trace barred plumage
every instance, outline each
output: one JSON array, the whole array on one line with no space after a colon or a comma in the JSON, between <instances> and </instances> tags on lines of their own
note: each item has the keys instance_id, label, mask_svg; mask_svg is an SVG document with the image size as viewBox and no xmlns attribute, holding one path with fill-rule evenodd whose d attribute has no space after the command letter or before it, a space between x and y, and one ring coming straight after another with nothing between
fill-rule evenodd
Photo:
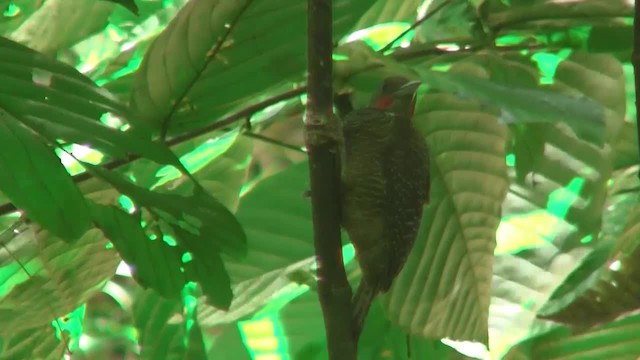
<instances>
[{"instance_id":1,"label":"barred plumage","mask_svg":"<svg viewBox=\"0 0 640 360\"><path fill-rule=\"evenodd\" d=\"M402 268L412 248L419 228L423 205L428 200L429 178L428 152L424 139L411 123L416 86L405 78L393 77L385 80L382 91L372 102L372 107L357 110L347 115L343 122L344 150L342 173L343 188L342 205L342 223L356 249L357 258L363 273L363 278L354 298L354 337L358 338L373 298L379 293L388 291L394 279Z\"/></svg>"}]
</instances>

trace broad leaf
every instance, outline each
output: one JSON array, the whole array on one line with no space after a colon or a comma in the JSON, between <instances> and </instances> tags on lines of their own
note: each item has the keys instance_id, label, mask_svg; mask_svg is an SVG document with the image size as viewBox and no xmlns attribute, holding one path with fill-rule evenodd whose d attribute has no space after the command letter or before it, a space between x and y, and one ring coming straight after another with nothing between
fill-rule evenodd
<instances>
[{"instance_id":1,"label":"broad leaf","mask_svg":"<svg viewBox=\"0 0 640 360\"><path fill-rule=\"evenodd\" d=\"M242 198L237 213L238 219L245 230L250 245L247 256L243 261L226 260L226 266L232 280L235 297L228 312L222 312L207 306L200 307L198 316L202 325L209 327L234 321L251 315L271 301L278 303L285 302L305 291L303 287L292 283L291 275L297 272L310 272L315 261L312 234L310 199L305 199L303 195L308 186L308 162L303 162L262 181Z\"/></svg>"},{"instance_id":2,"label":"broad leaf","mask_svg":"<svg viewBox=\"0 0 640 360\"><path fill-rule=\"evenodd\" d=\"M123 260L131 266L134 278L144 287L150 287L165 297L177 299L186 282L185 276L180 270L182 263L180 249L176 249L160 239L150 240L140 225L132 216L115 207L100 205L94 205L91 210L97 227L103 231L105 235L114 245Z\"/></svg>"},{"instance_id":3,"label":"broad leaf","mask_svg":"<svg viewBox=\"0 0 640 360\"><path fill-rule=\"evenodd\" d=\"M83 235L91 225L91 221L84 198L72 180L56 155L43 139L22 124L13 116L0 107L0 143L13 151L6 151L0 158L0 168L3 169L0 178L0 189L19 209L23 209L28 217L32 219L66 241L74 240Z\"/></svg>"},{"instance_id":4,"label":"broad leaf","mask_svg":"<svg viewBox=\"0 0 640 360\"><path fill-rule=\"evenodd\" d=\"M458 340L488 341L488 318L496 229L500 220L501 206L508 186L505 161L506 127L499 125L495 116L484 113L478 105L444 94L430 94L425 97L415 116L414 120L426 136L431 155L431 193L429 205L425 208L420 232L413 250L403 270L397 278L384 304L391 319L412 334L434 339L447 338Z\"/></svg>"},{"instance_id":5,"label":"broad leaf","mask_svg":"<svg viewBox=\"0 0 640 360\"><path fill-rule=\"evenodd\" d=\"M0 314L4 326L0 330L1 335L12 334L25 329L51 323L54 319L72 311L100 289L114 273L120 260L115 251L106 249L107 243L99 230L92 229L71 245L43 230L34 229L22 232L0 248Z\"/></svg>"},{"instance_id":6,"label":"broad leaf","mask_svg":"<svg viewBox=\"0 0 640 360\"><path fill-rule=\"evenodd\" d=\"M62 358L66 352L65 343L57 338L53 327L49 324L36 327L12 332L12 333L0 338L0 360L27 359L52 360L58 360Z\"/></svg>"},{"instance_id":7,"label":"broad leaf","mask_svg":"<svg viewBox=\"0 0 640 360\"><path fill-rule=\"evenodd\" d=\"M38 133L52 144L60 140L83 145L88 145L113 157L124 158L130 155L139 155L157 162L182 168L174 154L163 144L151 141L149 132L140 126L128 131L121 131L102 122L110 120L126 125L128 120L128 110L121 105L105 90L98 87L90 80L71 67L4 38L0 38L0 54L4 60L0 66L0 107L13 116L25 126Z\"/></svg>"},{"instance_id":8,"label":"broad leaf","mask_svg":"<svg viewBox=\"0 0 640 360\"><path fill-rule=\"evenodd\" d=\"M206 360L201 341L201 333L197 324L192 324L187 332L181 303L174 300L163 299L151 290L147 290L140 294L136 299L133 305L133 311L134 323L140 335L139 343L141 347L140 359L150 360L161 358L201 359Z\"/></svg>"},{"instance_id":9,"label":"broad leaf","mask_svg":"<svg viewBox=\"0 0 640 360\"><path fill-rule=\"evenodd\" d=\"M636 206L629 215L626 228L618 240L618 245L611 257L608 256L610 247L604 248L590 256L565 282L562 287L558 288L548 303L539 312L541 317L579 327L588 327L609 322L620 316L640 308L640 298L638 282L640 278L640 249L638 241L640 237L640 206Z\"/></svg>"},{"instance_id":10,"label":"broad leaf","mask_svg":"<svg viewBox=\"0 0 640 360\"><path fill-rule=\"evenodd\" d=\"M287 80L303 80L306 63L306 33L299 30L306 28L306 6L304 2L284 0L245 0L237 1L203 0L188 3L172 21L150 47L136 75L131 103L139 118L157 129L167 128L171 135L211 123L226 112L239 106L243 100L255 100L259 92ZM334 36L339 38L354 25L359 15L371 5L369 0L341 0L333 2L334 11ZM254 76L256 69L260 69L260 76Z\"/></svg>"},{"instance_id":11,"label":"broad leaf","mask_svg":"<svg viewBox=\"0 0 640 360\"><path fill-rule=\"evenodd\" d=\"M520 360L537 359L554 360L558 359L567 360L636 359L640 353L640 341L636 335L640 329L640 315L633 316L598 327L585 332L574 332L565 328L559 328L545 335L531 339L513 348L503 359L508 360Z\"/></svg>"},{"instance_id":12,"label":"broad leaf","mask_svg":"<svg viewBox=\"0 0 640 360\"><path fill-rule=\"evenodd\" d=\"M242 258L246 253L246 239L242 228L234 216L226 208L199 186L195 187L189 196L184 196L172 193L162 193L148 190L133 183L119 174L105 170L99 167L84 163L93 172L133 200L135 204L148 210L155 216L162 221L161 226L166 225L175 230L182 229L194 236L200 237L200 242L209 242L210 250L214 252L224 251L235 258ZM204 254L193 254L200 257Z\"/></svg>"},{"instance_id":13,"label":"broad leaf","mask_svg":"<svg viewBox=\"0 0 640 360\"><path fill-rule=\"evenodd\" d=\"M44 53L54 53L67 47L102 29L107 23L108 18L113 9L114 5L105 1L85 0L78 0L71 2L64 0L47 0L22 25L11 34L12 39Z\"/></svg>"}]
</instances>

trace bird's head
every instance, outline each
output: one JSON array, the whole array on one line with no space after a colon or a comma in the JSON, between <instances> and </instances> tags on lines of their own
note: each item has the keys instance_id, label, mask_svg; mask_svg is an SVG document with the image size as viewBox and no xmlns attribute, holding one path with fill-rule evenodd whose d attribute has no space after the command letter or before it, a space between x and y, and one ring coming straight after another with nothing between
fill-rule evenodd
<instances>
[{"instance_id":1,"label":"bird's head","mask_svg":"<svg viewBox=\"0 0 640 360\"><path fill-rule=\"evenodd\" d=\"M413 81L401 76L393 76L385 79L379 92L373 98L371 106L380 110L392 112L398 115L407 115L410 117L413 115L415 108L416 93L421 81Z\"/></svg>"}]
</instances>

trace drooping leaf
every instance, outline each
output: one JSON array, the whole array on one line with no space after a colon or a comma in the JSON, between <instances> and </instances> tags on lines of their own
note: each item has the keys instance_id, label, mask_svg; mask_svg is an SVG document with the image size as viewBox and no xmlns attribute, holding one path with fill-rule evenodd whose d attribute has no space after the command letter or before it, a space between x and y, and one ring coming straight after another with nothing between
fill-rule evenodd
<instances>
[{"instance_id":1,"label":"drooping leaf","mask_svg":"<svg viewBox=\"0 0 640 360\"><path fill-rule=\"evenodd\" d=\"M190 196L184 196L171 193L163 193L150 191L131 182L120 175L90 164L83 164L124 194L128 196L139 206L146 208L151 211L170 227L184 230L200 238L199 240L208 242L212 252L222 251L236 258L242 258L246 253L246 240L243 229L231 212L207 193L200 187L196 187ZM201 252L194 256L205 256Z\"/></svg>"},{"instance_id":2,"label":"drooping leaf","mask_svg":"<svg viewBox=\"0 0 640 360\"><path fill-rule=\"evenodd\" d=\"M84 198L53 151L39 136L19 122L15 117L0 107L0 143L13 151L5 151L0 158L0 166L3 170L0 175L0 189L19 209L23 209L27 216L43 226L53 233L66 241L74 240L83 235L91 225L91 221Z\"/></svg>"},{"instance_id":3,"label":"drooping leaf","mask_svg":"<svg viewBox=\"0 0 640 360\"><path fill-rule=\"evenodd\" d=\"M500 219L501 207L508 186L505 161L506 128L498 123L495 117L486 113L477 105L446 94L434 94L425 96L424 102L417 110L414 120L426 136L431 155L431 190L430 203L425 209L420 232L413 250L403 270L397 278L384 304L391 319L412 334L432 339L474 340L486 343L488 339L488 322L495 234Z\"/></svg>"},{"instance_id":4,"label":"drooping leaf","mask_svg":"<svg viewBox=\"0 0 640 360\"><path fill-rule=\"evenodd\" d=\"M139 155L157 162L182 167L175 156L164 144L151 140L150 132L140 125L128 131L121 131L102 122L111 119L127 124L129 120L128 110L120 104L105 90L98 87L89 79L71 67L4 38L0 38L0 51L3 61L0 66L0 107L17 119L21 123L52 143L60 140L92 147L114 157L125 158L130 155Z\"/></svg>"},{"instance_id":5,"label":"drooping leaf","mask_svg":"<svg viewBox=\"0 0 640 360\"><path fill-rule=\"evenodd\" d=\"M127 214L120 209L114 207L95 204L91 209L95 224L115 246L123 260L131 266L134 278L144 287L148 287L153 289L163 296L172 299L177 299L186 281L185 276L180 270L182 263L180 250L170 246L161 239L149 239L140 225L131 215Z\"/></svg>"}]
</instances>

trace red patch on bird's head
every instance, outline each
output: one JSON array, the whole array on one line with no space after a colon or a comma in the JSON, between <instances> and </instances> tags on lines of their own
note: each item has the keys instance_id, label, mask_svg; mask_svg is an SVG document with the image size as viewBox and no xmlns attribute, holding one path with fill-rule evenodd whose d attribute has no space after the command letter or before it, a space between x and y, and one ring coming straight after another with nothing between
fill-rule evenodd
<instances>
[{"instance_id":1,"label":"red patch on bird's head","mask_svg":"<svg viewBox=\"0 0 640 360\"><path fill-rule=\"evenodd\" d=\"M381 96L380 98L376 100L375 104L375 108L382 110L387 110L392 105L393 101L393 97L391 96Z\"/></svg>"}]
</instances>

